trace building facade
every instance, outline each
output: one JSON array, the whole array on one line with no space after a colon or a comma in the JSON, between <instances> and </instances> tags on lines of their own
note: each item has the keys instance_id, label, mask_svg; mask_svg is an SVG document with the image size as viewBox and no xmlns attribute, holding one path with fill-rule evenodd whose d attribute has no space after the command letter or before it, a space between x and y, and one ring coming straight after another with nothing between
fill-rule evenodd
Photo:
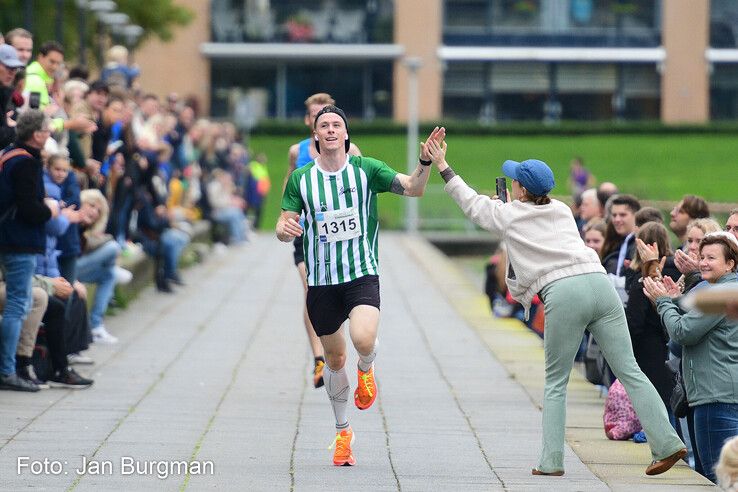
<instances>
[{"instance_id":1,"label":"building facade","mask_svg":"<svg viewBox=\"0 0 738 492\"><path fill-rule=\"evenodd\" d=\"M143 86L158 90L164 68L167 87L197 95L214 116L231 117L246 127L262 117L292 118L304 115L303 99L314 92L329 91L353 118L391 117L402 122L408 118L408 93L412 71L417 74L420 119L462 118L484 122L584 120L661 120L667 123L696 123L738 117L738 1L729 0L210 0L176 0L197 12L196 22L178 32L175 42L143 45L135 59L143 67ZM173 61L163 68L161 59Z\"/></svg>"}]
</instances>

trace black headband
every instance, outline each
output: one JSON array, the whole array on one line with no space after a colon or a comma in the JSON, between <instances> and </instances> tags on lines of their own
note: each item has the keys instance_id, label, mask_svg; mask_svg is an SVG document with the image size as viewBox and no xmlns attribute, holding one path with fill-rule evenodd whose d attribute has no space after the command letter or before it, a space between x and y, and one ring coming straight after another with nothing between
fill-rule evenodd
<instances>
[{"instance_id":1,"label":"black headband","mask_svg":"<svg viewBox=\"0 0 738 492\"><path fill-rule=\"evenodd\" d=\"M330 113L334 113L341 117L348 133L348 125L347 118L343 110L334 105L327 105L320 110L316 115L314 122L314 128L316 128L319 117L325 114ZM350 141L348 138L345 142L345 151L348 152L350 145ZM315 145L316 149L319 154L320 150L319 144L316 136Z\"/></svg>"}]
</instances>

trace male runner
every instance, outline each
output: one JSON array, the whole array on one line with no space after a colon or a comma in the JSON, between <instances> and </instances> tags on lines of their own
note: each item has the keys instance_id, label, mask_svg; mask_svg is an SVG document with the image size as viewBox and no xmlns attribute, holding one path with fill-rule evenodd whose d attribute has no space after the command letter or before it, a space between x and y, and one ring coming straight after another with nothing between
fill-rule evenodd
<instances>
[{"instance_id":1,"label":"male runner","mask_svg":"<svg viewBox=\"0 0 738 492\"><path fill-rule=\"evenodd\" d=\"M304 119L305 124L310 130L311 136L291 146L289 150L289 166L285 181L285 186L289 177L295 169L299 169L315 159L318 155L313 142L312 134L315 117L325 106L335 104L334 100L328 93L315 93L305 100L306 112ZM307 308L303 305L303 319L309 342L314 358L313 380L315 389L323 386L323 372L325 361L323 350L318 337L315 332L307 312ZM307 296L307 288L306 273L303 253L302 236L294 239L294 251L293 256L303 287L304 295ZM355 144L350 143L349 154L361 156L361 152Z\"/></svg>"},{"instance_id":2,"label":"male runner","mask_svg":"<svg viewBox=\"0 0 738 492\"><path fill-rule=\"evenodd\" d=\"M359 355L357 388L354 393L354 404L361 410L369 409L377 397L377 386L373 375L380 302L377 254L378 225L377 194L388 191L405 196L422 196L428 179L430 160L426 150L427 141L423 145L419 164L411 176L396 172L385 163L372 158L348 155L350 144L347 121L343 111L329 104L316 114L314 125L314 141L319 157L290 175L282 201L282 212L276 227L277 238L287 243L302 235L308 287L306 305L309 317L324 349L327 364L324 371L325 385L336 421L335 449L332 463L338 466L356 464L351 448L355 436L346 417L349 383L345 368L346 348L343 323L347 318L352 342ZM428 138L443 141L445 129L436 127ZM299 222L301 212L305 214L304 229Z\"/></svg>"}]
</instances>

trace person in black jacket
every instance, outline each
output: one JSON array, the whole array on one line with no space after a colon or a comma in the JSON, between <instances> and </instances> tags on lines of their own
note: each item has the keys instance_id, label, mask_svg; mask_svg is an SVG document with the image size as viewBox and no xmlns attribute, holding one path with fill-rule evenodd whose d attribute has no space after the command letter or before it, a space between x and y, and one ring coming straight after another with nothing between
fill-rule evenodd
<instances>
[{"instance_id":1,"label":"person in black jacket","mask_svg":"<svg viewBox=\"0 0 738 492\"><path fill-rule=\"evenodd\" d=\"M657 390L668 411L670 411L669 402L674 385L672 376L665 365L668 355L668 345L669 338L653 305L643 292L643 283L644 269L646 275L669 276L676 282L681 275L674 264L668 233L664 225L656 222L648 222L640 228L636 237L647 245L656 244L657 251L652 252L654 258L666 258L663 267L647 258L643 258L637 249L629 269L626 270L626 287L629 297L625 312L636 362Z\"/></svg>"},{"instance_id":2,"label":"person in black jacket","mask_svg":"<svg viewBox=\"0 0 738 492\"><path fill-rule=\"evenodd\" d=\"M9 145L14 141L16 136L15 123L10 117L11 113L10 103L16 71L20 68L24 67L24 63L18 58L16 50L11 45L0 44L0 148L4 148Z\"/></svg>"},{"instance_id":3,"label":"person in black jacket","mask_svg":"<svg viewBox=\"0 0 738 492\"><path fill-rule=\"evenodd\" d=\"M23 391L39 391L38 386L19 377L16 373L16 350L22 323L30 306L32 277L36 264L36 254L44 254L46 238L44 225L50 218L59 215L57 201L45 199L40 152L50 133L50 122L40 110L28 110L19 117L16 129L17 137L16 143L4 149L0 158L0 264L4 270L7 287L7 298L0 324L0 389Z\"/></svg>"}]
</instances>

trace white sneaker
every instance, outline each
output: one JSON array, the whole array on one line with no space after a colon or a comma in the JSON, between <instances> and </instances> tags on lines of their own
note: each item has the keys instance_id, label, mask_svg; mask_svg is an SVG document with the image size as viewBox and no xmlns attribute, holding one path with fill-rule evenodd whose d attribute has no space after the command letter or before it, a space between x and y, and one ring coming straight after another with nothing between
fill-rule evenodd
<instances>
[{"instance_id":1,"label":"white sneaker","mask_svg":"<svg viewBox=\"0 0 738 492\"><path fill-rule=\"evenodd\" d=\"M114 268L114 275L116 284L120 284L123 285L127 284L131 281L133 277L133 273L121 267L116 265Z\"/></svg>"},{"instance_id":2,"label":"white sneaker","mask_svg":"<svg viewBox=\"0 0 738 492\"><path fill-rule=\"evenodd\" d=\"M97 343L106 344L114 344L118 342L118 338L110 334L106 329L104 325L100 325L92 329L92 334L93 342Z\"/></svg>"},{"instance_id":3,"label":"white sneaker","mask_svg":"<svg viewBox=\"0 0 738 492\"><path fill-rule=\"evenodd\" d=\"M72 353L67 355L67 360L70 365L76 364L81 365L89 365L94 364L94 360L90 357L86 355L79 353Z\"/></svg>"}]
</instances>

